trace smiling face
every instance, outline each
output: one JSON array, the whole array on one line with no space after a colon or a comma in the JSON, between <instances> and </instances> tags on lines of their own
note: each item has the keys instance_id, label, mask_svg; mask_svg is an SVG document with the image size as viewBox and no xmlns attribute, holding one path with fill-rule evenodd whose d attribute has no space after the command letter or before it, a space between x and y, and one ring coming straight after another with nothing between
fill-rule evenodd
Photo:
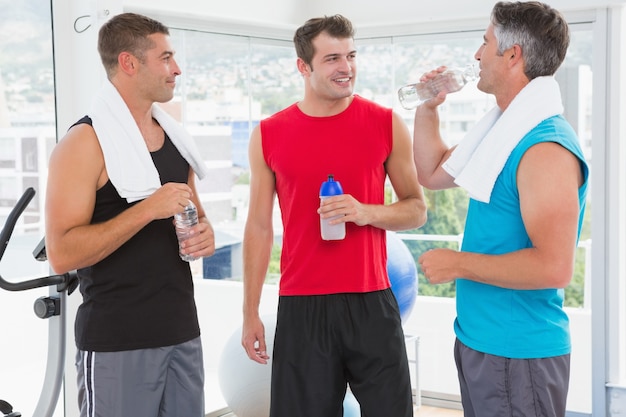
<instances>
[{"instance_id":1,"label":"smiling face","mask_svg":"<svg viewBox=\"0 0 626 417\"><path fill-rule=\"evenodd\" d=\"M340 100L351 97L353 92L356 74L356 52L353 38L344 38L340 39L332 37L325 32L321 32L313 41L315 53L310 65L299 59L298 68L305 79L307 95L319 100L332 101Z\"/></svg>"},{"instance_id":2,"label":"smiling face","mask_svg":"<svg viewBox=\"0 0 626 417\"><path fill-rule=\"evenodd\" d=\"M170 41L169 36L159 33L155 33L148 37L154 42L154 47L146 50L139 64L138 75L140 82L137 84L140 86L142 95L146 95L151 101L158 102L166 102L172 99L174 94L174 89L176 85L176 77L181 74L181 70L174 58L174 51Z\"/></svg>"}]
</instances>

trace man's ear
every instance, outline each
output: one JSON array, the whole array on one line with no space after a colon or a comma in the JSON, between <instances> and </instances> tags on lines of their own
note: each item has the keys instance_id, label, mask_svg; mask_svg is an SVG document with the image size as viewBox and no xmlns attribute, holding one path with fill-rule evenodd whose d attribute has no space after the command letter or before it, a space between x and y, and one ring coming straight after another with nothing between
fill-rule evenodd
<instances>
[{"instance_id":1,"label":"man's ear","mask_svg":"<svg viewBox=\"0 0 626 417\"><path fill-rule=\"evenodd\" d=\"M128 74L132 74L135 73L138 67L138 61L136 57L128 52L123 52L118 55L118 65L120 70Z\"/></svg>"},{"instance_id":2,"label":"man's ear","mask_svg":"<svg viewBox=\"0 0 626 417\"><path fill-rule=\"evenodd\" d=\"M308 76L312 70L310 66L311 65L306 64L301 58L297 58L297 68L301 75L304 76Z\"/></svg>"},{"instance_id":3,"label":"man's ear","mask_svg":"<svg viewBox=\"0 0 626 417\"><path fill-rule=\"evenodd\" d=\"M521 47L517 44L514 44L509 50L505 52L505 54L509 54L509 62L511 66L520 64L520 62L522 59L522 51Z\"/></svg>"}]
</instances>

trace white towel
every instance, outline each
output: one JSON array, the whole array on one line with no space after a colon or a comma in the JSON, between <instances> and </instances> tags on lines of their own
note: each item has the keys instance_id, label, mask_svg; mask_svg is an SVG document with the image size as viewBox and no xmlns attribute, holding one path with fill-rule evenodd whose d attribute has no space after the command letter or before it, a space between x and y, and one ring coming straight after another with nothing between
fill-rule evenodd
<instances>
[{"instance_id":1,"label":"white towel","mask_svg":"<svg viewBox=\"0 0 626 417\"><path fill-rule=\"evenodd\" d=\"M108 175L112 183L122 198L130 202L138 201L149 196L161 186L160 178L141 133L128 108L116 88L108 80L94 99L89 115L92 120L92 124L101 146ZM152 104L152 115L165 131L177 149L190 165L201 180L207 175L208 169L202 159L195 143L191 137L180 124L157 105Z\"/></svg>"},{"instance_id":2,"label":"white towel","mask_svg":"<svg viewBox=\"0 0 626 417\"><path fill-rule=\"evenodd\" d=\"M485 203L489 203L493 187L511 152L523 137L541 122L551 117L563 113L563 108L559 85L553 77L549 76L535 78L519 92L503 113L497 106L486 114L466 135L443 165L444 169L455 178L455 183L466 189L472 198Z\"/></svg>"}]
</instances>

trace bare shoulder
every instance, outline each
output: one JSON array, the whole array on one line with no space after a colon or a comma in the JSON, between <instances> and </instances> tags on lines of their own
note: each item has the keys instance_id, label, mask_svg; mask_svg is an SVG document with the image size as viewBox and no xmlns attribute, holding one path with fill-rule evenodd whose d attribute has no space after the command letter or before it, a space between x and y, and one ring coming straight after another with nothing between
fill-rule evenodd
<instances>
[{"instance_id":1,"label":"bare shoulder","mask_svg":"<svg viewBox=\"0 0 626 417\"><path fill-rule=\"evenodd\" d=\"M559 143L547 141L545 142L538 143L530 147L524 154L520 163L531 166L554 166L556 163L556 168L562 167L561 164L569 165L573 164L578 165L578 157Z\"/></svg>"},{"instance_id":2,"label":"bare shoulder","mask_svg":"<svg viewBox=\"0 0 626 417\"><path fill-rule=\"evenodd\" d=\"M392 112L392 126L394 133L398 133L398 131L403 134L409 135L409 131L407 126L405 122L402 118L397 112L393 111Z\"/></svg>"},{"instance_id":3,"label":"bare shoulder","mask_svg":"<svg viewBox=\"0 0 626 417\"><path fill-rule=\"evenodd\" d=\"M105 174L104 158L100 146L98 139L92 127L87 124L79 124L70 128L66 134L58 143L53 150L50 159L49 166L50 170L49 174L54 177L59 176L71 175L80 177L84 180L91 180L100 183L101 176Z\"/></svg>"},{"instance_id":4,"label":"bare shoulder","mask_svg":"<svg viewBox=\"0 0 626 417\"><path fill-rule=\"evenodd\" d=\"M257 125L253 130L251 134L249 143L248 147L248 151L251 164L254 165L260 163L263 158L263 142L260 126Z\"/></svg>"},{"instance_id":5,"label":"bare shoulder","mask_svg":"<svg viewBox=\"0 0 626 417\"><path fill-rule=\"evenodd\" d=\"M71 127L59 142L53 151L53 154L59 154L63 155L67 153L71 154L77 151L90 152L96 152L102 154L98 140L94 130L89 124L83 123Z\"/></svg>"},{"instance_id":6,"label":"bare shoulder","mask_svg":"<svg viewBox=\"0 0 626 417\"><path fill-rule=\"evenodd\" d=\"M534 179L540 183L545 184L547 178L551 178L558 179L557 183L560 183L561 179L575 178L579 185L583 182L581 163L577 156L560 144L555 142L543 142L531 146L524 154L520 162L518 173L518 182L523 178Z\"/></svg>"}]
</instances>

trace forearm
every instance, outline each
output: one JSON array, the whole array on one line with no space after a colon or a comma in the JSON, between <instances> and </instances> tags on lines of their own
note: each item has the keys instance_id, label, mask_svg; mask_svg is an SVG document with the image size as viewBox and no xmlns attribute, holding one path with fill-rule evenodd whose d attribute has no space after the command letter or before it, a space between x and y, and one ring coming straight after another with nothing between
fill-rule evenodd
<instances>
[{"instance_id":1,"label":"forearm","mask_svg":"<svg viewBox=\"0 0 626 417\"><path fill-rule=\"evenodd\" d=\"M421 227L426 222L427 214L427 210L424 201L417 197L410 197L387 205L364 205L365 209L368 213L366 217L370 219L368 222L369 225L386 230L395 231L409 230Z\"/></svg>"},{"instance_id":2,"label":"forearm","mask_svg":"<svg viewBox=\"0 0 626 417\"><path fill-rule=\"evenodd\" d=\"M243 264L244 272L243 276L244 290L243 311L244 321L248 318L253 318L258 317L258 313L262 290L269 264L273 242L273 233L271 229L267 230L263 230L257 229L253 231L253 227L246 226L243 243Z\"/></svg>"},{"instance_id":3,"label":"forearm","mask_svg":"<svg viewBox=\"0 0 626 417\"><path fill-rule=\"evenodd\" d=\"M563 288L568 285L573 275L574 251L563 251L559 254L548 254L536 248L529 248L499 255L491 255L438 249L427 252L421 257L419 261L428 280L432 283L442 283L451 281L457 277L504 288L527 290L551 288Z\"/></svg>"},{"instance_id":4,"label":"forearm","mask_svg":"<svg viewBox=\"0 0 626 417\"><path fill-rule=\"evenodd\" d=\"M46 250L48 259L53 270L57 273L63 273L73 270L93 265L107 257L121 246L152 220L150 216L140 208L139 203L106 222L95 224L78 225L64 232L49 228L46 233Z\"/></svg>"},{"instance_id":5,"label":"forearm","mask_svg":"<svg viewBox=\"0 0 626 417\"><path fill-rule=\"evenodd\" d=\"M473 279L508 288L521 289L565 288L572 278L574 267L574 256L562 256L558 257L544 256L537 248L530 248L502 255L481 255L491 257L484 263L480 258L473 261L473 268L478 274Z\"/></svg>"},{"instance_id":6,"label":"forearm","mask_svg":"<svg viewBox=\"0 0 626 417\"><path fill-rule=\"evenodd\" d=\"M415 114L414 125L413 155L419 179L421 184L430 189L438 189L449 188L454 186L452 179L441 167L452 151L448 147L444 142L439 131L440 122L437 107L429 107L423 105L418 107Z\"/></svg>"}]
</instances>

